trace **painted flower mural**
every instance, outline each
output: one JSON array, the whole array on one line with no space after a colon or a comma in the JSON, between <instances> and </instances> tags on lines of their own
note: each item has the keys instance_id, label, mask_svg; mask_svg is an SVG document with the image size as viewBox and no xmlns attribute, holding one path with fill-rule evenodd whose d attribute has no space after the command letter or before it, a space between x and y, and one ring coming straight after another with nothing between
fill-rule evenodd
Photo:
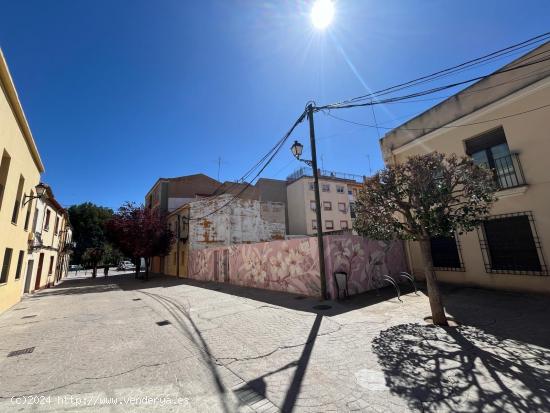
<instances>
[{"instance_id":1,"label":"painted flower mural","mask_svg":"<svg viewBox=\"0 0 550 413\"><path fill-rule=\"evenodd\" d=\"M402 241L383 241L371 240L352 235L325 236L328 249L325 253L325 259L327 271L327 288L331 298L336 298L335 282L333 276L334 272L346 272L348 276L348 292L352 295L380 287L386 285L382 278L383 274L396 278L401 271L407 271L407 266Z\"/></svg>"},{"instance_id":2,"label":"painted flower mural","mask_svg":"<svg viewBox=\"0 0 550 413\"><path fill-rule=\"evenodd\" d=\"M228 274L217 278L238 285L280 291L285 291L303 295L314 296L320 295L320 281L318 261L317 239L307 238L251 244L234 245L230 247L196 250L191 252L189 263L190 278L205 280L214 280L215 260L223 256L224 249L229 256ZM332 298L337 298L333 275L337 270L348 273L348 290L351 295L379 287L383 284L381 276L386 274L393 276L406 269L406 263L402 241L387 242L368 240L358 236L346 235L337 236L325 236L325 257L328 292Z\"/></svg>"}]
</instances>

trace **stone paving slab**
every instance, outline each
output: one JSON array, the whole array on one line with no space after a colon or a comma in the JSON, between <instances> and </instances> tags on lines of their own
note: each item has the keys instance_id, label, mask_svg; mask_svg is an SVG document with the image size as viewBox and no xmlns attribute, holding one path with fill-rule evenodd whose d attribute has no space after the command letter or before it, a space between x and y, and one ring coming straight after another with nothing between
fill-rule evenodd
<instances>
[{"instance_id":1,"label":"stone paving slab","mask_svg":"<svg viewBox=\"0 0 550 413\"><path fill-rule=\"evenodd\" d=\"M31 296L0 316L0 411L73 411L114 412L139 411L208 412L291 411L302 412L355 411L374 412L451 412L550 412L550 328L546 318L550 308L549 297L486 291L469 288L444 288L447 311L464 324L457 328L440 328L426 325L423 319L430 311L425 295L404 294L401 304L388 289L369 293L342 303L331 303L331 310L314 311L317 299L219 284L159 278L143 283L128 275L94 279L68 279L58 286ZM8 352L35 346L34 352L7 358Z\"/></svg>"}]
</instances>

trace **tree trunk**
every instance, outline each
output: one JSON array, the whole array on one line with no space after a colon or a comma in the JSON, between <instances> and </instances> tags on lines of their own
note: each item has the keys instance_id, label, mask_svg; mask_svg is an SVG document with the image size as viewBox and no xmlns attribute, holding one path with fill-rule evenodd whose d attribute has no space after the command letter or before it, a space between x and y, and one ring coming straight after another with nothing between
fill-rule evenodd
<instances>
[{"instance_id":1,"label":"tree trunk","mask_svg":"<svg viewBox=\"0 0 550 413\"><path fill-rule=\"evenodd\" d=\"M97 274L97 262L93 262L92 278L96 278Z\"/></svg>"},{"instance_id":2,"label":"tree trunk","mask_svg":"<svg viewBox=\"0 0 550 413\"><path fill-rule=\"evenodd\" d=\"M140 258L136 258L134 261L135 269L135 279L139 279L140 273Z\"/></svg>"},{"instance_id":3,"label":"tree trunk","mask_svg":"<svg viewBox=\"0 0 550 413\"><path fill-rule=\"evenodd\" d=\"M444 326L448 325L447 319L445 315L442 299L438 284L434 274L431 252L431 245L429 239L424 239L419 241L423 260L425 277L427 286L429 301L432 314L432 320L435 325Z\"/></svg>"},{"instance_id":4,"label":"tree trunk","mask_svg":"<svg viewBox=\"0 0 550 413\"><path fill-rule=\"evenodd\" d=\"M145 279L148 280L149 278L149 264L150 260L149 258L145 258Z\"/></svg>"}]
</instances>

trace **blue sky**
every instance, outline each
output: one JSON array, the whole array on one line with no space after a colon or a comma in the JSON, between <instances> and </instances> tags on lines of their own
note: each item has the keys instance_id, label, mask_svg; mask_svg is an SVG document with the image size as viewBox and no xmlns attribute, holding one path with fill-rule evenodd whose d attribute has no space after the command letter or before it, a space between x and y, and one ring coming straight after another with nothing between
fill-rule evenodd
<instances>
[{"instance_id":1,"label":"blue sky","mask_svg":"<svg viewBox=\"0 0 550 413\"><path fill-rule=\"evenodd\" d=\"M294 0L263 1L101 0L35 0L2 1L0 19L0 44L6 57L21 100L46 167L43 180L52 186L57 197L64 206L87 201L116 208L125 200L140 201L157 178L202 172L216 178L218 173L218 156L222 158L220 179L237 179L287 131L310 99L322 104L364 94L367 88L380 89L474 58L549 30L550 1L450 1L436 0L412 1L336 0L336 17L329 31L320 33L311 26L308 13L312 2ZM362 174L382 166L377 131L342 122L317 114L318 153L325 169ZM376 118L381 125L394 126L437 102L425 101L376 107ZM299 165L285 148L266 170L263 176L283 179ZM344 118L365 123L373 123L372 110L366 108L337 113ZM489 71L508 61L461 73L453 79L472 77ZM293 135L308 147L307 125L302 124Z\"/></svg>"}]
</instances>

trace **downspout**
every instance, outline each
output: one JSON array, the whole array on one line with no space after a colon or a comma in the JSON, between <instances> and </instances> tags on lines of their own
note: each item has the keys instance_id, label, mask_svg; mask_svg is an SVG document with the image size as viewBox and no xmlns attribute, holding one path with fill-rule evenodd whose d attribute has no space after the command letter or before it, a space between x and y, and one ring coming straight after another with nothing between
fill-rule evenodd
<instances>
[{"instance_id":1,"label":"downspout","mask_svg":"<svg viewBox=\"0 0 550 413\"><path fill-rule=\"evenodd\" d=\"M177 235L176 242L177 266L176 274L179 279L180 277L180 217L179 213L175 216L177 216L177 220L176 235Z\"/></svg>"}]
</instances>

